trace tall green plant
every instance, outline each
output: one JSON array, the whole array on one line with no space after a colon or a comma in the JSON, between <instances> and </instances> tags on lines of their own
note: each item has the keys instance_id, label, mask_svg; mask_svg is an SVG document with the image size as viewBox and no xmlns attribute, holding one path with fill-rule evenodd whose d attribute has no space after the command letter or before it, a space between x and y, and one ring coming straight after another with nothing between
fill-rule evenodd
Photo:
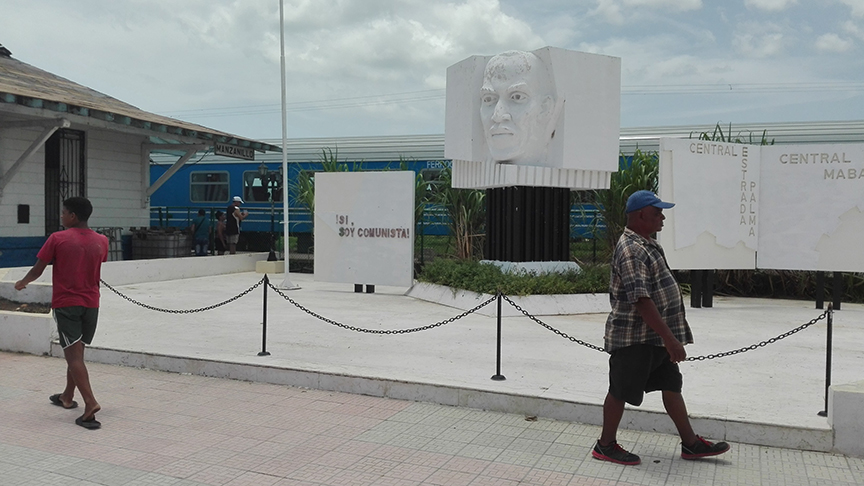
<instances>
[{"instance_id":1,"label":"tall green plant","mask_svg":"<svg viewBox=\"0 0 864 486\"><path fill-rule=\"evenodd\" d=\"M443 171L441 180L433 189L432 201L444 207L448 214L450 234L454 237L455 256L460 259L471 259L482 255L483 237L485 221L485 190L456 189L452 188L452 169L448 168Z\"/></svg>"},{"instance_id":2,"label":"tall green plant","mask_svg":"<svg viewBox=\"0 0 864 486\"><path fill-rule=\"evenodd\" d=\"M606 190L595 191L595 200L598 206L598 211L606 226L605 231L602 235L606 242L608 248L613 248L626 227L626 216L625 211L627 200L633 193L639 190L649 190L657 193L659 158L657 152L643 152L638 148L630 160L622 154L619 160L619 170L611 176L610 188Z\"/></svg>"},{"instance_id":3,"label":"tall green plant","mask_svg":"<svg viewBox=\"0 0 864 486\"><path fill-rule=\"evenodd\" d=\"M315 187L314 182L314 172L307 171L301 171L294 181L289 184L289 192L296 202L307 209L310 213L314 214ZM338 162L338 149L332 150L328 147L324 147L321 151L319 158L322 170L316 172L342 172L362 170L362 162Z\"/></svg>"}]
</instances>

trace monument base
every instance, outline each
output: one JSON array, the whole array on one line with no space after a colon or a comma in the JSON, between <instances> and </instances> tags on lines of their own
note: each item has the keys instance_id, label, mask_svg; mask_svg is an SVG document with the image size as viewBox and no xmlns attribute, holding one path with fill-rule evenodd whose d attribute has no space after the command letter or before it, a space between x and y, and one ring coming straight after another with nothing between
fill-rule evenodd
<instances>
[{"instance_id":1,"label":"monument base","mask_svg":"<svg viewBox=\"0 0 864 486\"><path fill-rule=\"evenodd\" d=\"M512 262L570 261L569 235L570 223L570 190L565 188L515 186L513 187L486 189L487 212L486 223L485 259Z\"/></svg>"}]
</instances>

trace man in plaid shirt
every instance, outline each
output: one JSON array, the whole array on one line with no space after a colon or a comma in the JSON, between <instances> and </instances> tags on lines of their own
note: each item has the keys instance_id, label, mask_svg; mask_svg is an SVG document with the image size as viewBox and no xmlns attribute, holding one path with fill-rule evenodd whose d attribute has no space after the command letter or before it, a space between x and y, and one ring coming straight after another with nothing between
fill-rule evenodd
<instances>
[{"instance_id":1,"label":"man in plaid shirt","mask_svg":"<svg viewBox=\"0 0 864 486\"><path fill-rule=\"evenodd\" d=\"M617 444L617 431L626 403L639 407L646 392L661 390L665 409L678 430L682 443L682 459L693 459L721 454L730 449L726 442L712 443L696 435L692 429L681 392L682 377L677 364L686 358L685 344L693 342L691 329L686 321L683 300L678 284L667 264L663 250L651 236L663 228L663 209L674 207L673 203L664 202L651 191L642 190L631 194L626 207L627 225L614 250L611 266L610 297L612 310L606 322L605 349L610 355L609 389L603 407L603 429L591 455L596 458L626 465L635 465L641 462L638 456L627 451Z\"/></svg>"}]
</instances>

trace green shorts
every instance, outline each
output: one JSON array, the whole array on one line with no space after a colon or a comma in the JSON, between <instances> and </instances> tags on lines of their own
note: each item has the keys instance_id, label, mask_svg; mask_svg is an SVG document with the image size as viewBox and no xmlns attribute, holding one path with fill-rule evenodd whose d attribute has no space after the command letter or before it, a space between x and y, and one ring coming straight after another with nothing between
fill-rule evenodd
<instances>
[{"instance_id":1,"label":"green shorts","mask_svg":"<svg viewBox=\"0 0 864 486\"><path fill-rule=\"evenodd\" d=\"M63 349L67 348L80 340L85 344L90 345L95 334L98 317L98 308L88 308L81 306L69 306L71 307L54 308L54 317L59 335L59 340Z\"/></svg>"}]
</instances>

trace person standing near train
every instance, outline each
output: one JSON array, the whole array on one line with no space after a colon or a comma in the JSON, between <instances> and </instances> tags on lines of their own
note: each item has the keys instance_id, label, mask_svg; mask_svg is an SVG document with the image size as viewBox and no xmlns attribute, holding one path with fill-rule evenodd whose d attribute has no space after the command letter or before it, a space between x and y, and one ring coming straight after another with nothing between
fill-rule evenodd
<instances>
[{"instance_id":1,"label":"person standing near train","mask_svg":"<svg viewBox=\"0 0 864 486\"><path fill-rule=\"evenodd\" d=\"M215 214L216 219L215 244L215 250L218 255L224 255L227 248L227 244L225 232L226 228L226 220L225 213L221 211L217 211Z\"/></svg>"},{"instance_id":2,"label":"person standing near train","mask_svg":"<svg viewBox=\"0 0 864 486\"><path fill-rule=\"evenodd\" d=\"M240 196L234 196L232 202L227 208L226 212L227 218L225 232L230 254L236 254L236 246L239 240L241 222L248 217L248 211L240 211L240 205L244 203Z\"/></svg>"}]
</instances>

